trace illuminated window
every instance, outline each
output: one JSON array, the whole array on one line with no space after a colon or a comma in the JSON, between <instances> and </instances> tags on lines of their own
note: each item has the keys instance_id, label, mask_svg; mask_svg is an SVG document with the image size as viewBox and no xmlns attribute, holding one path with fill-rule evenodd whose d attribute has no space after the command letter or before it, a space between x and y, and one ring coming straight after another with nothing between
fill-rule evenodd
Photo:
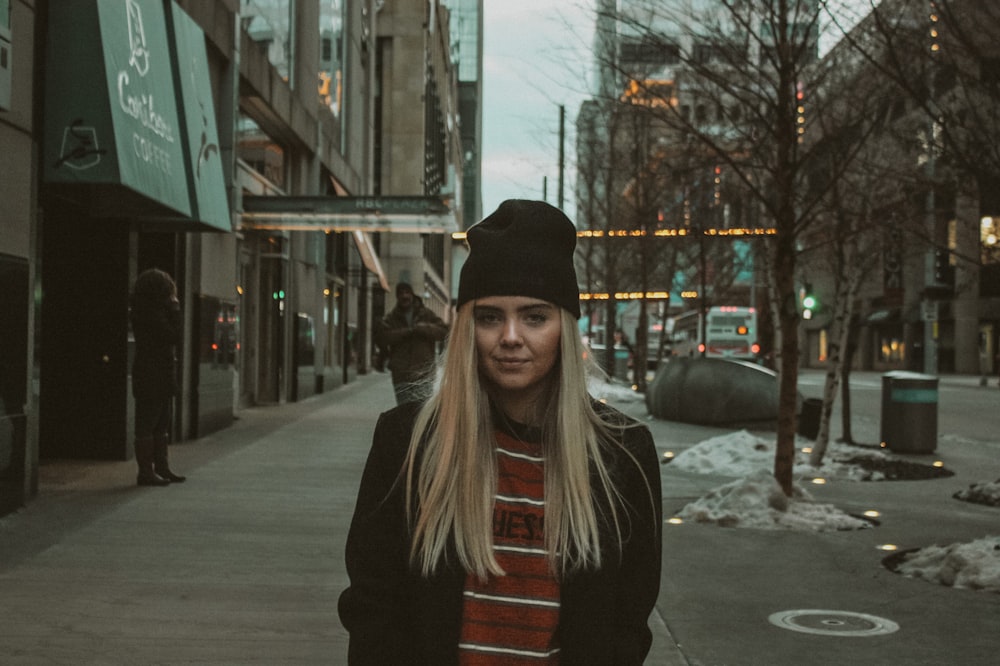
<instances>
[{"instance_id":1,"label":"illuminated window","mask_svg":"<svg viewBox=\"0 0 1000 666\"><path fill-rule=\"evenodd\" d=\"M981 240L981 251L983 264L1000 264L1000 217L983 217L981 220L980 236Z\"/></svg>"}]
</instances>

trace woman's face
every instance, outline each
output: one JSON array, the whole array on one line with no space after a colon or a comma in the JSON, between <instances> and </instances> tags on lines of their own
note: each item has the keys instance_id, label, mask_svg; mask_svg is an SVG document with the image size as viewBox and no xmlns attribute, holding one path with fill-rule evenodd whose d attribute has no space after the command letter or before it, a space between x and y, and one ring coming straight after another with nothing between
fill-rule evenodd
<instances>
[{"instance_id":1,"label":"woman's face","mask_svg":"<svg viewBox=\"0 0 1000 666\"><path fill-rule=\"evenodd\" d=\"M493 296L476 300L474 304L475 337L479 368L483 377L492 384L496 395L504 404L511 418L520 418L545 387L548 379L559 358L561 318L558 306L539 299L517 296Z\"/></svg>"}]
</instances>

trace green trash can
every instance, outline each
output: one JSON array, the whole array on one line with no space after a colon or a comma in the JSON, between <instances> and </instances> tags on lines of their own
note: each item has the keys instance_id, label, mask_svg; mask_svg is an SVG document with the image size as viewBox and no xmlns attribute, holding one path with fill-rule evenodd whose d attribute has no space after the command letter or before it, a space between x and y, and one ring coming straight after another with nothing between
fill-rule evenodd
<instances>
[{"instance_id":1,"label":"green trash can","mask_svg":"<svg viewBox=\"0 0 1000 666\"><path fill-rule=\"evenodd\" d=\"M882 382L881 439L883 446L894 452L903 453L932 453L936 450L938 411L938 377L906 371L894 371L883 374Z\"/></svg>"}]
</instances>

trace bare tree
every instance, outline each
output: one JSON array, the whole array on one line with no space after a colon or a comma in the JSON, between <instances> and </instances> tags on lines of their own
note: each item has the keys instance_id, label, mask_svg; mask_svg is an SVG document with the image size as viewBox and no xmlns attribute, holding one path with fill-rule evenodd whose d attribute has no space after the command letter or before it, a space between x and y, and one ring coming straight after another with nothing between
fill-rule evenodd
<instances>
[{"instance_id":1,"label":"bare tree","mask_svg":"<svg viewBox=\"0 0 1000 666\"><path fill-rule=\"evenodd\" d=\"M817 146L803 141L800 109L813 91L822 88L827 71L817 67L819 26L826 10L818 0L706 1L680 0L673 2L635 1L613 11L624 56L609 64L624 83L624 95L640 96L651 101L643 106L666 128L665 139L701 152L739 180L749 208L759 210L776 232L768 241L777 333L779 337L779 410L774 473L786 494L791 494L796 431L800 317L796 294L796 266L800 237L816 216L818 206L839 176L836 172L813 188L808 181L811 165L817 161Z\"/></svg>"}]
</instances>

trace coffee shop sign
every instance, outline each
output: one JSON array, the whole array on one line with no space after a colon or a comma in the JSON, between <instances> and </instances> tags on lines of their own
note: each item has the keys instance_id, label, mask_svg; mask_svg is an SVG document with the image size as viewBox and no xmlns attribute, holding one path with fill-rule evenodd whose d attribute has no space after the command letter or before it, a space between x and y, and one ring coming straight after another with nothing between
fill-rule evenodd
<instances>
[{"instance_id":1,"label":"coffee shop sign","mask_svg":"<svg viewBox=\"0 0 1000 666\"><path fill-rule=\"evenodd\" d=\"M133 0L126 0L129 36L130 55L127 68L120 71L117 76L117 87L119 103L123 112L137 121L145 128L169 143L174 143L174 129L168 120L156 110L153 93L137 89L150 69L150 53L147 46L141 10L140 6ZM164 171L169 172L170 163L169 154L151 144L149 140L134 132L133 137L133 145L137 155L146 162L154 162ZM134 85L130 69L133 70L136 79Z\"/></svg>"}]
</instances>

